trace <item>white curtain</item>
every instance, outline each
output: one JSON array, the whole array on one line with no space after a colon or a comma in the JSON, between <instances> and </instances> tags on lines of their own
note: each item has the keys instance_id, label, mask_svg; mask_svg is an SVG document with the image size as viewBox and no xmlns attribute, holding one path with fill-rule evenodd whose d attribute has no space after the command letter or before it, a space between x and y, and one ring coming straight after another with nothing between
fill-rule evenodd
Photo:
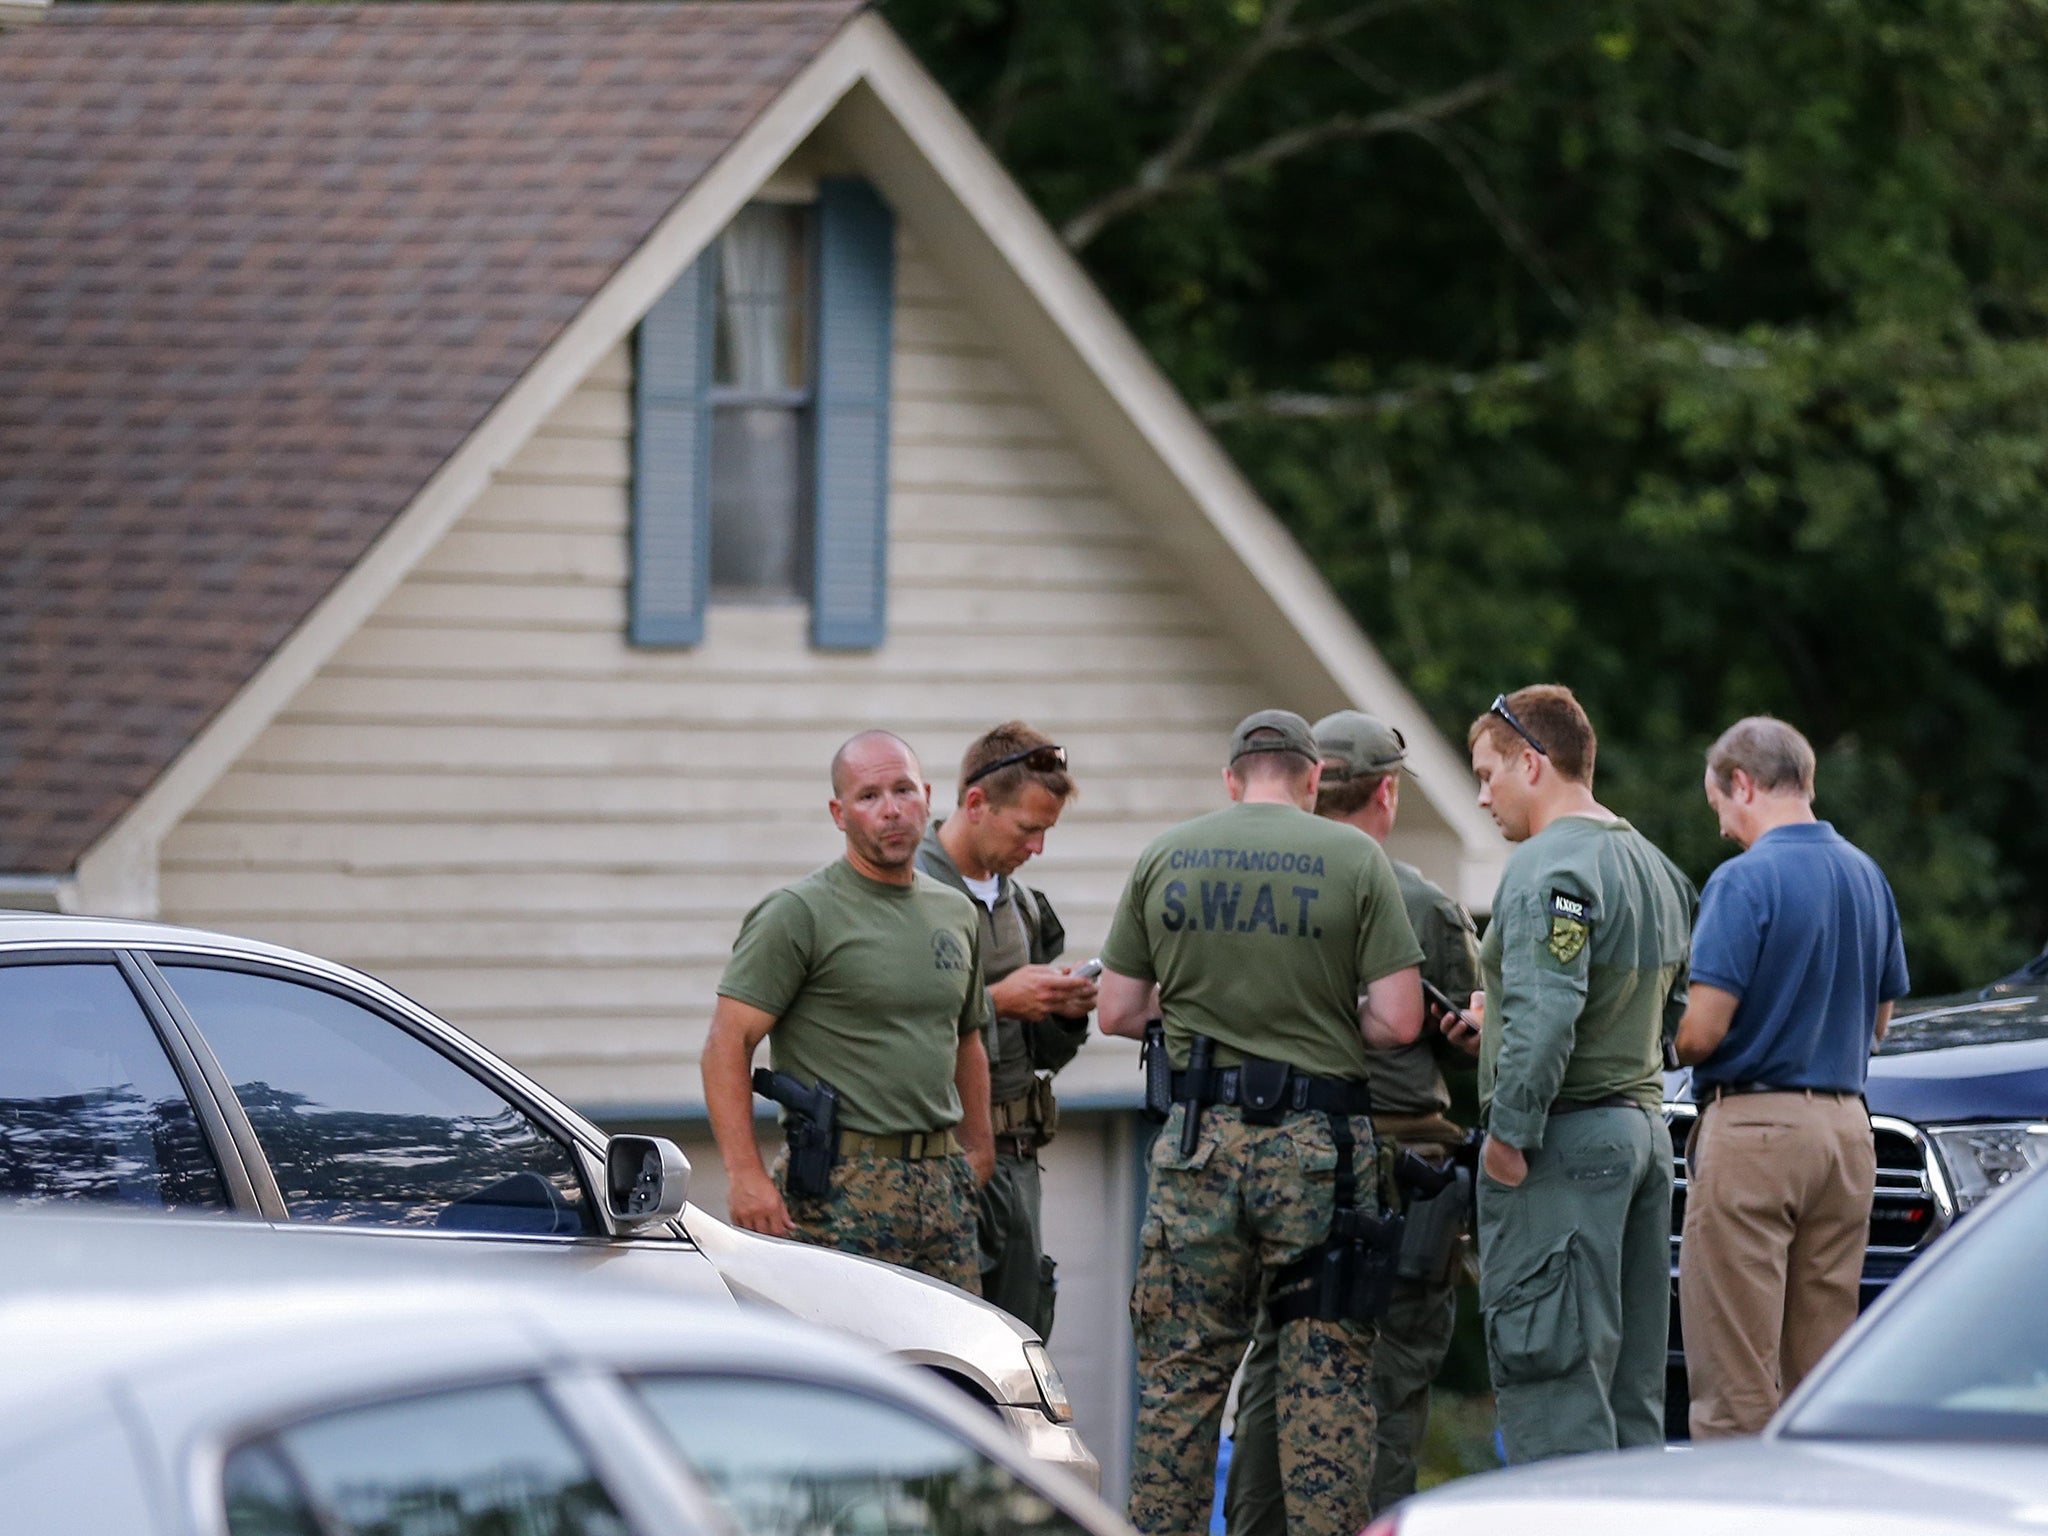
<instances>
[{"instance_id":1,"label":"white curtain","mask_svg":"<svg viewBox=\"0 0 2048 1536\"><path fill-rule=\"evenodd\" d=\"M720 384L747 390L778 390L801 387L800 348L792 330L800 313L799 295L791 290L801 281L800 223L791 210L771 206L744 208L723 233L720 249Z\"/></svg>"}]
</instances>

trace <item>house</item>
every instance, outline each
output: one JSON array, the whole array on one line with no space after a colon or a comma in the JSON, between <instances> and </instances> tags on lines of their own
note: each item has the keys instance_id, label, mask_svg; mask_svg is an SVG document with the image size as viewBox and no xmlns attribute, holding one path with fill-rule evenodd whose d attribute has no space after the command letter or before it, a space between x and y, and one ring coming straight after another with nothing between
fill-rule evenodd
<instances>
[{"instance_id":1,"label":"house","mask_svg":"<svg viewBox=\"0 0 2048 1536\"><path fill-rule=\"evenodd\" d=\"M883 723L918 745L942 803L966 741L999 718L1026 717L1068 745L1084 792L1032 869L1089 955L1134 855L1161 827L1219 803L1218 758L1231 723L1256 706L1370 707L1407 733L1413 769L1397 850L1473 902L1488 896L1502 849L1449 746L954 108L882 21L845 0L719 4L59 7L0 36L0 893L0 902L173 920L264 936L365 967L416 996L607 1122L662 1126L686 1141L714 1209L719 1169L702 1129L696 1056L738 918L766 890L834 856L824 765L844 736ZM1101 1041L1062 1079L1069 1124L1047 1155L1052 1247L1064 1265L1058 1348L1115 1491L1129 1413L1125 1297L1142 1175L1133 1055Z\"/></svg>"}]
</instances>

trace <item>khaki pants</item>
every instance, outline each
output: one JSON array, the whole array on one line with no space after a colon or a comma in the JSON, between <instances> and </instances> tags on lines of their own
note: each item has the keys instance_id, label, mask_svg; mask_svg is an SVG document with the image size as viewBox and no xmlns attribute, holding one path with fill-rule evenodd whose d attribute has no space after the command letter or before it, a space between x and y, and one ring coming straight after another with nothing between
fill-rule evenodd
<instances>
[{"instance_id":1,"label":"khaki pants","mask_svg":"<svg viewBox=\"0 0 2048 1536\"><path fill-rule=\"evenodd\" d=\"M1680 1258L1680 1309L1691 1392L1690 1427L1695 1440L1758 1433L1790 1392L1855 1319L1874 1188L1875 1157L1867 1107L1861 1099L1788 1092L1721 1096L1702 1111L1687 1153L1690 1170Z\"/></svg>"}]
</instances>

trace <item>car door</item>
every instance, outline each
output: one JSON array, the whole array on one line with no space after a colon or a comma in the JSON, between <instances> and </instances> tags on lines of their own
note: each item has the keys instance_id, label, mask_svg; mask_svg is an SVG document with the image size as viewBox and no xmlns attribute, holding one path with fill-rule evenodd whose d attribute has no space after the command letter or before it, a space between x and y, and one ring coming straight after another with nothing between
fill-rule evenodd
<instances>
[{"instance_id":1,"label":"car door","mask_svg":"<svg viewBox=\"0 0 2048 1536\"><path fill-rule=\"evenodd\" d=\"M658 1279L694 1292L724 1293L713 1269L692 1247L665 1235L624 1238L611 1235L572 1135L477 1070L480 1064L456 1059L366 994L333 979L266 963L152 950L149 975L189 1028L197 1050L212 1063L260 1155L269 1215L298 1227L344 1229L405 1241L451 1241L510 1262L615 1270L655 1266Z\"/></svg>"},{"instance_id":2,"label":"car door","mask_svg":"<svg viewBox=\"0 0 2048 1536\"><path fill-rule=\"evenodd\" d=\"M76 950L0 952L0 1198L28 1204L87 1203L176 1212L250 1211L257 1205L253 1184L224 1112L187 1044L131 960L112 951Z\"/></svg>"}]
</instances>

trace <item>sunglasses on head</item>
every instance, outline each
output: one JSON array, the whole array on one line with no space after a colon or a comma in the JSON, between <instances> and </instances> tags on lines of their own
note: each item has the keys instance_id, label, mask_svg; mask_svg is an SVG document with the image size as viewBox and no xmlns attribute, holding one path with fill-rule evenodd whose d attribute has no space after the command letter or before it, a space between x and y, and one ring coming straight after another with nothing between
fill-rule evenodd
<instances>
[{"instance_id":1,"label":"sunglasses on head","mask_svg":"<svg viewBox=\"0 0 2048 1536\"><path fill-rule=\"evenodd\" d=\"M1032 772L1045 773L1066 769L1068 762L1067 750L1063 746L1043 745L1010 754L985 765L966 777L962 784L963 789L1006 768L1023 763Z\"/></svg>"},{"instance_id":2,"label":"sunglasses on head","mask_svg":"<svg viewBox=\"0 0 2048 1536\"><path fill-rule=\"evenodd\" d=\"M1488 712L1499 717L1534 750L1540 755L1548 757L1547 748L1519 720L1509 708L1506 694L1497 695Z\"/></svg>"}]
</instances>

